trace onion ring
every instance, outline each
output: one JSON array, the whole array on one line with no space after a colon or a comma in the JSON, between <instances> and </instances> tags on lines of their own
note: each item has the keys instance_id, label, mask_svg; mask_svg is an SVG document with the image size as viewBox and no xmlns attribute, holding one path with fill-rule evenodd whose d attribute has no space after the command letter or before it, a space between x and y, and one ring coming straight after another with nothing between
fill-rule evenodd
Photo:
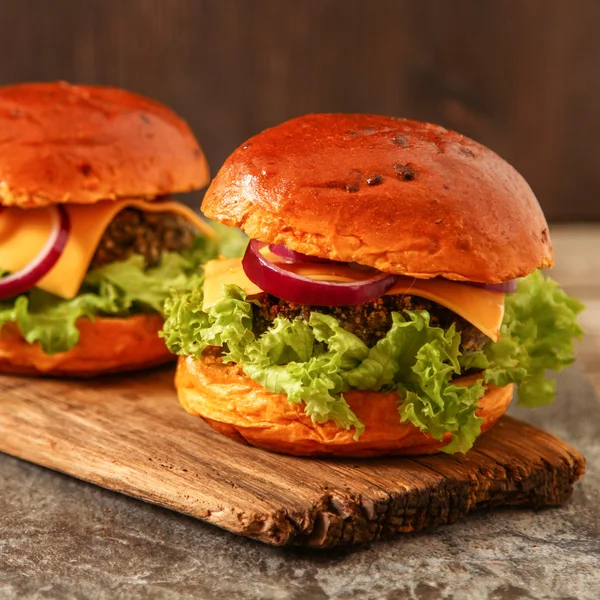
<instances>
[{"instance_id":1,"label":"onion ring","mask_svg":"<svg viewBox=\"0 0 600 600\"><path fill-rule=\"evenodd\" d=\"M511 294L517 292L518 279L515 279L497 284L493 284L470 282L464 282L475 287L478 287L490 291L497 292L505 294Z\"/></svg>"},{"instance_id":2,"label":"onion ring","mask_svg":"<svg viewBox=\"0 0 600 600\"><path fill-rule=\"evenodd\" d=\"M23 269L0 279L0 300L19 295L31 289L51 270L62 255L70 234L70 220L69 215L64 206L59 205L50 208L52 215L52 229L49 237L43 247L34 259Z\"/></svg>"},{"instance_id":3,"label":"onion ring","mask_svg":"<svg viewBox=\"0 0 600 600\"><path fill-rule=\"evenodd\" d=\"M262 255L260 249L265 245L255 240L251 240L242 261L243 268L248 278L262 290L286 301L305 305L334 306L356 305L376 299L392 288L396 280L396 276L380 272L371 278L355 282L334 282L320 281L305 277L286 270L272 262Z\"/></svg>"}]
</instances>

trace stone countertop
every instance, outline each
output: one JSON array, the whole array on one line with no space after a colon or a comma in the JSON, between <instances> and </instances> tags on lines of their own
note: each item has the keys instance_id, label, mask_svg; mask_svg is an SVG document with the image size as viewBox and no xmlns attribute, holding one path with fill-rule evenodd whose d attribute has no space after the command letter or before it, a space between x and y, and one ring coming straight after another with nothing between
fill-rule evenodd
<instances>
[{"instance_id":1,"label":"stone countertop","mask_svg":"<svg viewBox=\"0 0 600 600\"><path fill-rule=\"evenodd\" d=\"M119 495L0 454L0 599L69 599L162 598L319 600L329 598L454 600L487 598L497 600L557 598L576 600L598 599L600 591L600 444L597 437L600 403L590 384L576 367L559 378L559 397L555 405L534 411L512 410L514 414L548 430L573 443L588 458L588 473L576 487L572 501L560 509L481 512L431 533L418 534L347 550L321 551L275 548L233 535L187 517Z\"/></svg>"}]
</instances>

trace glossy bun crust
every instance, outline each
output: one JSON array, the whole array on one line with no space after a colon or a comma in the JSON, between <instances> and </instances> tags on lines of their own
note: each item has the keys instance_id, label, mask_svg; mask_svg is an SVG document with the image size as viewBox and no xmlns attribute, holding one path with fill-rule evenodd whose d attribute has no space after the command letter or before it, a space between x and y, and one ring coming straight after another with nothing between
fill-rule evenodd
<instances>
[{"instance_id":1,"label":"glossy bun crust","mask_svg":"<svg viewBox=\"0 0 600 600\"><path fill-rule=\"evenodd\" d=\"M319 456L360 457L390 455L410 455L435 453L452 439L449 433L441 443L410 424L400 424L397 409L398 395L394 392L386 393L351 391L343 395L351 408L366 426L365 431L358 441L353 440L353 432L340 429L332 422L313 424L301 405L289 403L285 395L271 393L243 374L240 365L226 364L214 356L207 355L197 362L190 357L179 359L176 377L176 386L181 404L190 413L200 416L218 431L238 441L276 452L305 456ZM504 413L512 399L513 385L501 388L489 384L487 392L480 402L481 408L478 415L484 418L483 431L490 429ZM470 378L462 378L466 384Z\"/></svg>"},{"instance_id":2,"label":"glossy bun crust","mask_svg":"<svg viewBox=\"0 0 600 600\"><path fill-rule=\"evenodd\" d=\"M209 171L205 157L188 125L170 109L149 99L120 89L96 86L76 86L61 82L24 84L0 87L0 126L3 142L0 146L0 204L27 208L67 202L91 204L100 200L133 197L152 199L158 196L202 188L209 183Z\"/></svg>"},{"instance_id":3,"label":"glossy bun crust","mask_svg":"<svg viewBox=\"0 0 600 600\"><path fill-rule=\"evenodd\" d=\"M163 340L158 337L158 331L162 328L163 320L160 315L137 315L126 318L98 318L94 321L86 318L81 319L76 323L80 333L80 340L72 350L52 355L45 354L37 343L31 345L25 341L14 323L5 325L0 330L0 373L32 375L76 377L83 377L142 369L172 361L174 357L167 349Z\"/></svg>"},{"instance_id":4,"label":"glossy bun crust","mask_svg":"<svg viewBox=\"0 0 600 600\"><path fill-rule=\"evenodd\" d=\"M439 126L402 119L356 114L315 114L296 118L258 134L239 147L226 161L205 195L202 210L208 217L241 229L251 237L267 243L282 243L299 252L376 267L382 271L424 278L442 276L449 279L496 283L519 277L554 263L547 224L535 196L521 175L495 153L469 138Z\"/></svg>"}]
</instances>

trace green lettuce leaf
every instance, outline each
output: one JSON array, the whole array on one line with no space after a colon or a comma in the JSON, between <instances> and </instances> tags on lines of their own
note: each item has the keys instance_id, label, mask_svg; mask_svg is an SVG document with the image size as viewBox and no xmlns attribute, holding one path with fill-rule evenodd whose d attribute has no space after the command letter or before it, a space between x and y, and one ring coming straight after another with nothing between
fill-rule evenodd
<instances>
[{"instance_id":1,"label":"green lettuce leaf","mask_svg":"<svg viewBox=\"0 0 600 600\"><path fill-rule=\"evenodd\" d=\"M193 280L197 286L201 263L216 255L216 246L207 238L198 237L193 249L185 253L164 252L157 267L146 269L143 257L135 255L126 260L112 263L91 271L86 275L79 294L71 300L66 300L37 288L33 289L25 295L0 303L0 327L7 323L16 323L23 337L30 343L39 342L45 353L50 354L67 351L74 347L79 340L79 333L75 322L82 317L110 316L119 317L142 312L162 312L165 301L170 296L170 290L184 288Z\"/></svg>"},{"instance_id":2,"label":"green lettuce leaf","mask_svg":"<svg viewBox=\"0 0 600 600\"><path fill-rule=\"evenodd\" d=\"M271 392L285 394L291 403L304 403L306 413L318 424L332 419L340 428L354 428L357 439L363 433L364 425L352 411L344 398L344 393L351 389L370 390L397 390L404 401L399 404L400 419L411 423L440 439L448 432L457 433L449 447L451 451L466 451L480 432L480 421L475 415L477 401L483 393L481 381L469 387L451 385L451 375L461 372L458 362L460 335L453 327L446 331L430 324L430 315L425 311L406 311L406 316L393 313L393 325L388 334L370 349L356 336L342 328L334 317L313 311L308 322L299 318L292 320L278 317L259 338L252 331L252 305L238 286L225 286L223 299L204 312L202 308L202 291L198 289L177 292L166 304L167 317L163 333L167 345L173 352L198 359L207 346L220 346L224 348L224 361L241 363L245 373Z\"/></svg>"},{"instance_id":3,"label":"green lettuce leaf","mask_svg":"<svg viewBox=\"0 0 600 600\"><path fill-rule=\"evenodd\" d=\"M455 331L454 324L447 331L431 325L428 311L408 311L404 312L408 318L393 312L393 324L388 334L371 348L368 357L356 368L347 375L348 382L353 388L378 391L395 387L403 401L399 406L401 422L409 422L439 440L448 432L455 434L451 443L443 449L447 452L466 452L480 433L481 419L475 416L478 401L484 393L482 382L477 382L469 386L459 386L451 383L451 378L461 373L459 362L460 334Z\"/></svg>"},{"instance_id":4,"label":"green lettuce leaf","mask_svg":"<svg viewBox=\"0 0 600 600\"><path fill-rule=\"evenodd\" d=\"M485 381L505 385L514 381L520 385L520 400L530 404L546 402L553 392L553 383L543 379L546 368L558 370L573 361L573 337L581 333L576 317L582 306L561 291L556 284L537 273L522 281L516 294L507 297L501 342L487 344L482 351L460 355L461 337L453 325L447 330L431 325L429 312L421 310L392 313L392 325L385 337L369 348L358 337L343 329L336 318L313 311L309 320L276 318L267 330L257 337L252 330L253 305L238 286L225 286L222 300L211 306L206 312L202 310L203 294L199 287L183 289L174 293L164 306L167 317L162 335L172 352L198 359L209 345L223 347L224 361L240 363L245 373L271 392L286 394L290 403L303 403L306 414L319 423L332 420L341 428L353 428L357 439L365 428L344 399L347 390L397 391L399 395L399 421L410 423L439 440L452 432L452 441L442 449L448 453L468 451L481 431L481 419L476 416L479 401L485 391L484 378L466 386L456 385L452 379L468 370L484 371Z\"/></svg>"},{"instance_id":5,"label":"green lettuce leaf","mask_svg":"<svg viewBox=\"0 0 600 600\"><path fill-rule=\"evenodd\" d=\"M171 291L171 295L165 300L164 309L166 319L163 330L158 334L164 338L167 345L173 353L180 355L191 356L198 359L207 345L199 337L200 332L208 328L210 324L208 315L202 311L203 291L202 293L203 277L197 275L190 278L189 285L183 289ZM177 329L173 328L175 323L179 325Z\"/></svg>"},{"instance_id":6,"label":"green lettuce leaf","mask_svg":"<svg viewBox=\"0 0 600 600\"><path fill-rule=\"evenodd\" d=\"M219 253L226 258L240 257L244 255L249 239L240 229L227 226L221 223L214 221L209 221L210 226L214 229L219 237Z\"/></svg>"},{"instance_id":7,"label":"green lettuce leaf","mask_svg":"<svg viewBox=\"0 0 600 600\"><path fill-rule=\"evenodd\" d=\"M467 386L453 384L451 379L453 372L459 374L451 364L457 357L447 358L449 346L455 343L456 338L460 339L460 334L455 334L452 340L437 340L424 345L417 353L417 363L412 367L408 385L399 384L399 388L405 392L404 400L399 409L402 422L409 422L440 441L447 431L453 434L452 441L441 449L448 453L460 452L465 453L471 448L481 431L482 419L475 415L479 400L485 392L482 379Z\"/></svg>"},{"instance_id":8,"label":"green lettuce leaf","mask_svg":"<svg viewBox=\"0 0 600 600\"><path fill-rule=\"evenodd\" d=\"M118 298L113 295L113 289L108 287L103 294L81 294L68 301L34 287L27 295L17 297L11 305L7 303L0 304L0 327L7 323L12 322L16 323L25 340L31 344L38 341L46 354L53 354L71 349L79 340L79 332L75 324L76 320L81 317L87 317L92 318L99 313L116 315L125 314L125 310L119 305Z\"/></svg>"},{"instance_id":9,"label":"green lettuce leaf","mask_svg":"<svg viewBox=\"0 0 600 600\"><path fill-rule=\"evenodd\" d=\"M356 364L360 340L340 327L334 318L313 312L308 323L298 318L292 321L280 317L276 318L270 329L250 344L242 361L244 373L274 393L285 393L291 403L305 402L305 412L316 422L321 423L332 419L338 427L348 429L354 426L357 436L364 432L364 427L345 401L342 394L347 388L343 375L345 365Z\"/></svg>"},{"instance_id":10,"label":"green lettuce leaf","mask_svg":"<svg viewBox=\"0 0 600 600\"><path fill-rule=\"evenodd\" d=\"M501 386L511 383L517 383L519 404L532 407L546 405L553 401L555 393L555 382L545 378L548 370L558 372L574 362L574 339L582 337L583 331L576 316L585 308L580 302L569 296L551 278L545 278L539 271L519 281L517 293L506 296L504 318L499 342L485 345L485 357L489 364L484 372L485 380Z\"/></svg>"}]
</instances>

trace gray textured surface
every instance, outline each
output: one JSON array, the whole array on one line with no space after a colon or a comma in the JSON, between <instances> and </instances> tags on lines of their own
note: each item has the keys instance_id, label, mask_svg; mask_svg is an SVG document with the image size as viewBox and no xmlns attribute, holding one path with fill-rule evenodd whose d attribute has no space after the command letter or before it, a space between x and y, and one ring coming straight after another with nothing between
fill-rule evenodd
<instances>
[{"instance_id":1,"label":"gray textured surface","mask_svg":"<svg viewBox=\"0 0 600 600\"><path fill-rule=\"evenodd\" d=\"M453 600L488 598L493 600L532 599L600 599L600 444L597 439L600 424L600 402L579 372L574 369L561 377L557 404L534 412L514 410L513 414L545 428L573 443L588 459L588 474L577 486L572 501L563 508L535 512L526 510L480 513L431 533L405 536L395 540L347 550L313 552L273 548L232 535L192 519L109 492L0 454L0 599L32 598L59 599L167 598L315 600L329 598Z\"/></svg>"}]
</instances>

